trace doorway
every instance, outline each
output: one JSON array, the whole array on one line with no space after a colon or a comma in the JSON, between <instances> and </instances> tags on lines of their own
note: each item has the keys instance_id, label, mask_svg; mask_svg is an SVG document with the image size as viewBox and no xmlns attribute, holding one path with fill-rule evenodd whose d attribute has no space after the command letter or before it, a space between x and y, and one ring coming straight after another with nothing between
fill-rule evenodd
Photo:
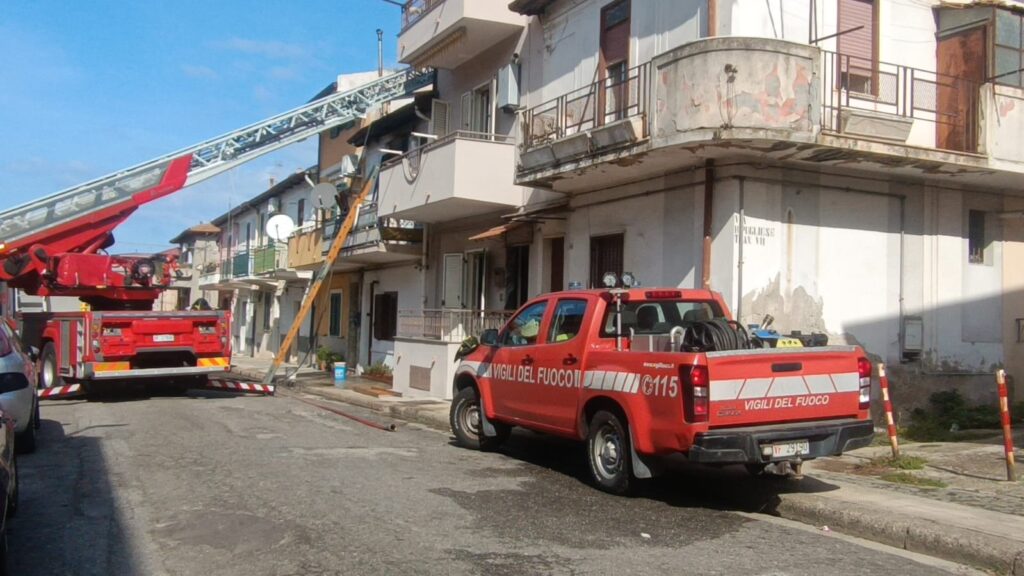
<instances>
[{"instance_id":1,"label":"doorway","mask_svg":"<svg viewBox=\"0 0 1024 576\"><path fill-rule=\"evenodd\" d=\"M973 153L978 151L977 127L979 88L985 81L988 67L987 36L985 27L976 27L939 37L937 49L937 62L938 66L937 83L936 148Z\"/></svg>"}]
</instances>

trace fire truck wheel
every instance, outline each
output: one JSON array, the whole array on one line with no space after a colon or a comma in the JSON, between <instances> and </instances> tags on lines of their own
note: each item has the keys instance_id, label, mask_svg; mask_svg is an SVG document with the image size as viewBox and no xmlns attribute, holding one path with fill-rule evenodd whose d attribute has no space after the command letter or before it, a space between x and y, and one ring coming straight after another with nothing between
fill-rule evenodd
<instances>
[{"instance_id":1,"label":"fire truck wheel","mask_svg":"<svg viewBox=\"0 0 1024 576\"><path fill-rule=\"evenodd\" d=\"M62 385L62 379L59 373L55 348L52 342L47 342L44 346L40 356L39 387L44 388L49 388Z\"/></svg>"},{"instance_id":2,"label":"fire truck wheel","mask_svg":"<svg viewBox=\"0 0 1024 576\"><path fill-rule=\"evenodd\" d=\"M493 437L485 436L482 431L481 410L479 394L476 388L472 386L468 386L457 393L452 403L450 413L450 425L459 445L471 449L488 451L497 449L509 435L510 429L506 426L494 423L498 435Z\"/></svg>"},{"instance_id":3,"label":"fire truck wheel","mask_svg":"<svg viewBox=\"0 0 1024 576\"><path fill-rule=\"evenodd\" d=\"M630 439L628 429L623 423L619 416L611 412L602 410L597 412L590 422L587 443L587 451L589 466L592 478L599 489L614 494L628 494L635 483L632 473L632 466L630 452Z\"/></svg>"}]
</instances>

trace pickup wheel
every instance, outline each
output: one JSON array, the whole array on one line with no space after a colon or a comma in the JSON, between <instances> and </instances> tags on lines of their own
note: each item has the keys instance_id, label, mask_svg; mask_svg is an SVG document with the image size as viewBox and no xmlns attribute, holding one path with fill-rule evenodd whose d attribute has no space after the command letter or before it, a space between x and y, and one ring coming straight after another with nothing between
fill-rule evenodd
<instances>
[{"instance_id":1,"label":"pickup wheel","mask_svg":"<svg viewBox=\"0 0 1024 576\"><path fill-rule=\"evenodd\" d=\"M507 438L511 429L506 425L493 422L498 436L491 437L484 435L483 431L481 413L482 408L480 404L479 393L475 387L469 385L458 392L452 402L450 413L450 425L457 442L461 446L477 450L489 451L497 449Z\"/></svg>"},{"instance_id":2,"label":"pickup wheel","mask_svg":"<svg viewBox=\"0 0 1024 576\"><path fill-rule=\"evenodd\" d=\"M590 471L596 486L603 491L620 495L629 493L636 483L632 473L630 438L628 429L619 416L611 412L602 410L597 412L590 422L587 440L587 452Z\"/></svg>"},{"instance_id":3,"label":"pickup wheel","mask_svg":"<svg viewBox=\"0 0 1024 576\"><path fill-rule=\"evenodd\" d=\"M39 388L49 388L63 385L63 380L59 372L55 348L53 342L47 342L44 346L40 356L39 383Z\"/></svg>"}]
</instances>

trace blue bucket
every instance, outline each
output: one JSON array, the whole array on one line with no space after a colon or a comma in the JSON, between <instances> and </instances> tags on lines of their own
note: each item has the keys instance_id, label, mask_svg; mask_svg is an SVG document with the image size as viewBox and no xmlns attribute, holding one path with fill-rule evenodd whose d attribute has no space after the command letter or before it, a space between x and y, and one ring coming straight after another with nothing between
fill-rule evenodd
<instances>
[{"instance_id":1,"label":"blue bucket","mask_svg":"<svg viewBox=\"0 0 1024 576\"><path fill-rule=\"evenodd\" d=\"M347 368L345 362L336 362L334 365L334 381L335 385L339 386L344 384L347 379Z\"/></svg>"}]
</instances>

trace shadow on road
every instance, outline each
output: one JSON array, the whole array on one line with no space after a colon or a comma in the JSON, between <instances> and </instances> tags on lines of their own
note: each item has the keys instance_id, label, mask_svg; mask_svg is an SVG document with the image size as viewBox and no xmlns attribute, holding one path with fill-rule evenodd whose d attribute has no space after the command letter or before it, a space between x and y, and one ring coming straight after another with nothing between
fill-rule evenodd
<instances>
[{"instance_id":1,"label":"shadow on road","mask_svg":"<svg viewBox=\"0 0 1024 576\"><path fill-rule=\"evenodd\" d=\"M789 493L822 493L839 489L835 485L807 476L800 479L770 475L752 476L741 465L716 467L689 463L678 458L669 460L663 474L656 478L642 483L636 498L658 501L674 507L773 513L779 502L779 495ZM516 429L509 440L500 449L501 453L532 465L547 469L571 478L590 487L588 466L583 445L577 442Z\"/></svg>"},{"instance_id":2,"label":"shadow on road","mask_svg":"<svg viewBox=\"0 0 1024 576\"><path fill-rule=\"evenodd\" d=\"M99 438L75 434L65 435L63 424L54 420L43 418L39 432L39 445L36 453L18 456L20 491L18 515L10 521L8 537L11 573L21 576L64 574L137 574L145 571L138 561L124 521L125 510L121 510L115 497L110 471ZM99 423L91 428L124 426L117 423Z\"/></svg>"}]
</instances>

